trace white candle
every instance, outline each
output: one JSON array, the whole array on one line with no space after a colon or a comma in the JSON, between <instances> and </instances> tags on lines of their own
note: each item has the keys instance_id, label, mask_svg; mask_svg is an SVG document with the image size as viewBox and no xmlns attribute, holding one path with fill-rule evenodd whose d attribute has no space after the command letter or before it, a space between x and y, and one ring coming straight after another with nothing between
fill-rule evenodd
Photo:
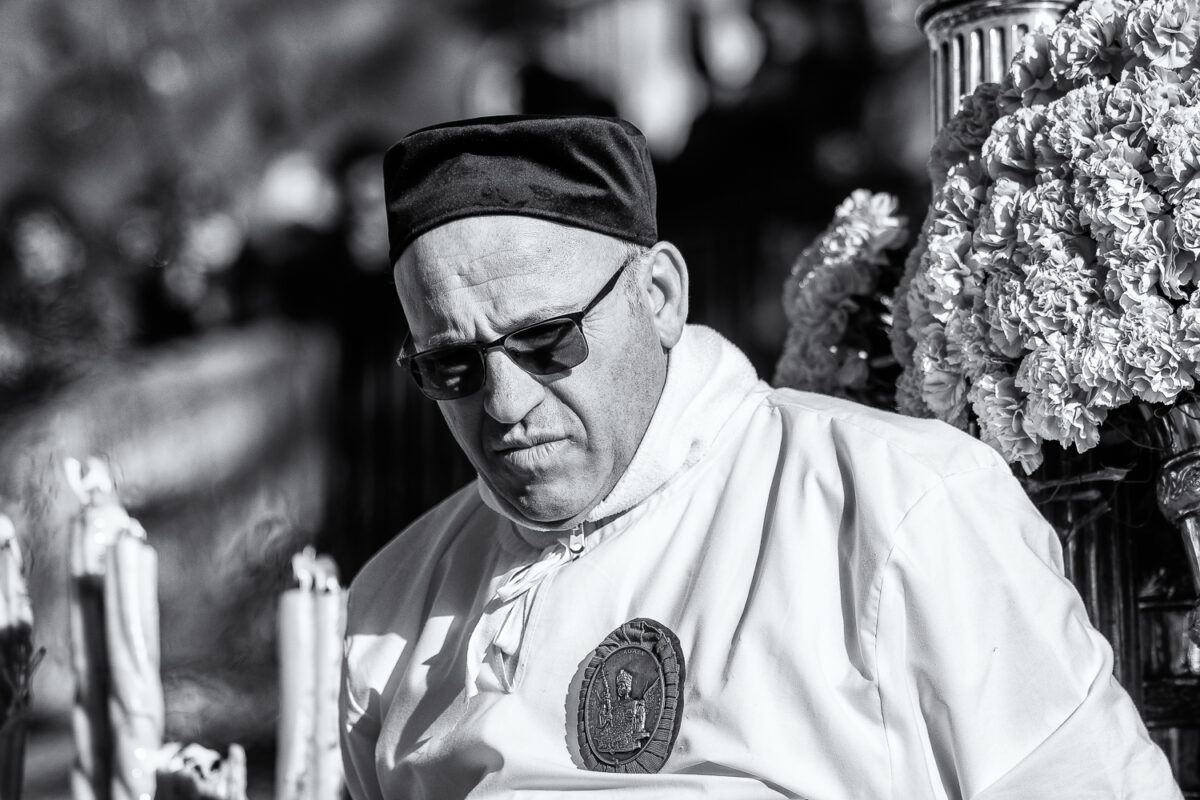
<instances>
[{"instance_id":1,"label":"white candle","mask_svg":"<svg viewBox=\"0 0 1200 800\"><path fill-rule=\"evenodd\" d=\"M73 800L106 800L109 796L111 746L107 698L108 667L104 625L103 590L104 554L113 532L119 529L122 512L112 496L112 482L100 461L90 460L87 472L76 459L66 459L65 466L68 483L82 504L81 511L72 520L69 534L70 566L69 628L72 671L75 683L75 700L72 712L72 724L76 753L71 774Z\"/></svg>"},{"instance_id":2,"label":"white candle","mask_svg":"<svg viewBox=\"0 0 1200 800\"><path fill-rule=\"evenodd\" d=\"M279 623L280 707L277 748L276 800L311 800L315 781L311 768L312 763L316 675L314 659L314 593L306 589L292 589L281 596Z\"/></svg>"},{"instance_id":3,"label":"white candle","mask_svg":"<svg viewBox=\"0 0 1200 800\"><path fill-rule=\"evenodd\" d=\"M337 714L341 653L345 622L345 596L338 582L336 566L327 556L320 556L310 547L293 557L293 572L300 587L283 593L280 606L280 708L276 786L276 800L340 800L343 782Z\"/></svg>"},{"instance_id":4,"label":"white candle","mask_svg":"<svg viewBox=\"0 0 1200 800\"><path fill-rule=\"evenodd\" d=\"M311 800L340 800L343 778L338 721L338 700L340 685L342 643L345 627L345 594L336 583L335 577L333 587L315 595L316 617L315 653L316 669L314 692L313 736L314 790Z\"/></svg>"},{"instance_id":5,"label":"white candle","mask_svg":"<svg viewBox=\"0 0 1200 800\"><path fill-rule=\"evenodd\" d=\"M32 610L23 573L23 560L14 525L7 516L0 514L0 629L15 628L31 628L33 620Z\"/></svg>"},{"instance_id":6,"label":"white candle","mask_svg":"<svg viewBox=\"0 0 1200 800\"><path fill-rule=\"evenodd\" d=\"M33 616L22 568L21 553L15 527L7 516L0 514L0 622L0 670L7 690L4 695L7 702L0 710L0 798L20 797L24 774L25 732L24 715L28 706L31 673L36 661L33 646L32 630Z\"/></svg>"},{"instance_id":7,"label":"white candle","mask_svg":"<svg viewBox=\"0 0 1200 800\"><path fill-rule=\"evenodd\" d=\"M231 744L222 769L222 792L221 797L225 800L247 800L247 766L246 755L242 747L236 744Z\"/></svg>"},{"instance_id":8,"label":"white candle","mask_svg":"<svg viewBox=\"0 0 1200 800\"><path fill-rule=\"evenodd\" d=\"M160 672L159 619L157 589L157 557L153 548L135 534L125 531L110 547L104 594L108 636L107 643L111 679L109 700L113 763L111 796L113 800L154 800L157 758L164 730L164 703Z\"/></svg>"}]
</instances>

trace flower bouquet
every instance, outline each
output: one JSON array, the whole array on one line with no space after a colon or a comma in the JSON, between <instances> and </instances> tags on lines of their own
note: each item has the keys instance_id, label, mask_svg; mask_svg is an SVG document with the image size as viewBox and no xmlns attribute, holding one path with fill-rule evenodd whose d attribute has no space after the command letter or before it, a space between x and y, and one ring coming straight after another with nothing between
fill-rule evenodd
<instances>
[{"instance_id":1,"label":"flower bouquet","mask_svg":"<svg viewBox=\"0 0 1200 800\"><path fill-rule=\"evenodd\" d=\"M773 384L846 397L877 405L889 405L894 380L879 377L883 363L872 351L880 349L866 336L876 315L872 306L880 289L880 278L889 262L888 252L901 247L907 238L906 220L896 214L897 202L893 196L857 190L838 207L833 221L797 259L784 288L784 305L790 326ZM884 355L881 360L894 365L890 356ZM867 316L862 325L857 318Z\"/></svg>"},{"instance_id":2,"label":"flower bouquet","mask_svg":"<svg viewBox=\"0 0 1200 800\"><path fill-rule=\"evenodd\" d=\"M933 202L896 294L891 344L903 369L896 400L903 413L936 417L973 432L1030 473L1043 461L1043 444L1049 440L1082 452L1096 445L1109 412L1130 404L1176 404L1193 389L1200 364L1200 58L1200 6L1181 0L1086 0L1051 32L1028 34L1003 83L981 85L942 132L932 154Z\"/></svg>"}]
</instances>

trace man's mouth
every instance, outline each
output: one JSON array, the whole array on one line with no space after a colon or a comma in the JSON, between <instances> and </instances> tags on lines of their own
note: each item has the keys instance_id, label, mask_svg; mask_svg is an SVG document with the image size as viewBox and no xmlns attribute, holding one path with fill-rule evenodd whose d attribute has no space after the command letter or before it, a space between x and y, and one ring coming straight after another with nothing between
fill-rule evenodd
<instances>
[{"instance_id":1,"label":"man's mouth","mask_svg":"<svg viewBox=\"0 0 1200 800\"><path fill-rule=\"evenodd\" d=\"M545 434L525 437L514 436L504 437L490 448L495 452L501 454L511 451L526 450L561 441L565 438L554 435Z\"/></svg>"},{"instance_id":2,"label":"man's mouth","mask_svg":"<svg viewBox=\"0 0 1200 800\"><path fill-rule=\"evenodd\" d=\"M512 466L525 469L536 468L568 443L565 438L540 438L538 439L502 443L492 450L503 462Z\"/></svg>"}]
</instances>

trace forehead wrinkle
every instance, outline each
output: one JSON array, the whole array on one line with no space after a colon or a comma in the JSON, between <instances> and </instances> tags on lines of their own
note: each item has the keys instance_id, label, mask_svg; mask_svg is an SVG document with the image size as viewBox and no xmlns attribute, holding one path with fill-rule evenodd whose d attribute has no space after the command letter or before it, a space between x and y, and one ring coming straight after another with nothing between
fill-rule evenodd
<instances>
[{"instance_id":1,"label":"forehead wrinkle","mask_svg":"<svg viewBox=\"0 0 1200 800\"><path fill-rule=\"evenodd\" d=\"M592 264L604 262L621 247L615 239L569 227L520 218L497 226L498 218L480 217L448 224L418 238L397 268L398 289L425 310L424 323L416 325L430 335L427 342L441 344L490 339L545 318L575 310L588 299L577 297L572 287L587 280L579 272Z\"/></svg>"},{"instance_id":2,"label":"forehead wrinkle","mask_svg":"<svg viewBox=\"0 0 1200 800\"><path fill-rule=\"evenodd\" d=\"M457 270L449 273L435 271L437 278L430 282L429 275L422 275L423 293L427 300L440 307L450 307L463 302L460 298L465 294L469 302L485 302L508 305L515 299L543 294L539 289L547 285L561 283L561 270L538 270L522 269L520 264L511 264L511 268L496 270L497 262L485 264L483 269L464 271ZM510 266L506 259L498 263L500 267ZM474 259L471 264L481 264L483 259Z\"/></svg>"},{"instance_id":3,"label":"forehead wrinkle","mask_svg":"<svg viewBox=\"0 0 1200 800\"><path fill-rule=\"evenodd\" d=\"M557 248L544 237L520 236L515 241L502 241L482 252L436 252L427 259L418 259L415 271L417 287L426 297L438 297L462 291L477 291L485 297L503 299L511 296L514 287L523 294L530 294L530 288L566 283L565 265L575 261L576 243L560 241ZM491 288L500 285L500 290Z\"/></svg>"},{"instance_id":4,"label":"forehead wrinkle","mask_svg":"<svg viewBox=\"0 0 1200 800\"><path fill-rule=\"evenodd\" d=\"M552 248L547 241L535 241L533 237L520 237L518 242L500 242L484 251L471 253L465 248L457 248L459 252L434 251L425 259L417 258L417 276L423 290L428 293L483 286L494 281L507 279L516 275L535 274L541 271L535 268L539 265L553 263Z\"/></svg>"},{"instance_id":5,"label":"forehead wrinkle","mask_svg":"<svg viewBox=\"0 0 1200 800\"><path fill-rule=\"evenodd\" d=\"M410 251L411 264L415 265L426 290L440 290L444 282L458 280L471 284L473 274L501 268L500 276L522 273L546 274L561 279L563 270L555 266L579 261L581 252L593 251L595 256L601 257L616 245L616 239L577 228L525 217L483 216L465 218L431 230L414 241ZM550 269L537 269L544 264Z\"/></svg>"},{"instance_id":6,"label":"forehead wrinkle","mask_svg":"<svg viewBox=\"0 0 1200 800\"><path fill-rule=\"evenodd\" d=\"M436 317L449 323L448 328L432 333L427 340L431 347L471 340L466 331L460 329L454 322L469 320L478 324L474 326L477 338L487 341L530 324L574 310L577 304L564 300L547 297L541 289L542 283L534 281L523 281L516 290L493 292L481 298L468 294L464 300L458 293L451 292L428 298L427 302ZM464 289L473 288L494 283L487 281ZM467 314L459 313L462 308L471 306Z\"/></svg>"}]
</instances>

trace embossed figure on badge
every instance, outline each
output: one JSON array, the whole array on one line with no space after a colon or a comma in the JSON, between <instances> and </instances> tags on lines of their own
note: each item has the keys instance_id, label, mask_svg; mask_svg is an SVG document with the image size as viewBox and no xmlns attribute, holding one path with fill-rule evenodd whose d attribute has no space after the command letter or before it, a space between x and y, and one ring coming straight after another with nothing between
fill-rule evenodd
<instances>
[{"instance_id":1,"label":"embossed figure on badge","mask_svg":"<svg viewBox=\"0 0 1200 800\"><path fill-rule=\"evenodd\" d=\"M593 771L632 773L652 773L660 770L670 755L682 721L683 699L679 691L684 678L684 662L678 639L667 627L650 619L638 618L626 623L608 635L596 649L585 671L579 699L578 742L584 766Z\"/></svg>"},{"instance_id":2,"label":"embossed figure on badge","mask_svg":"<svg viewBox=\"0 0 1200 800\"><path fill-rule=\"evenodd\" d=\"M645 728L646 720L646 700L632 698L633 675L627 669L619 669L616 679L616 698L614 702L606 667L601 663L601 702L598 712L598 730L588 732L594 736L593 743L597 750L608 755L616 756L638 750L649 736ZM652 684L647 689L647 693L657 694L660 690L659 676L655 673Z\"/></svg>"}]
</instances>

